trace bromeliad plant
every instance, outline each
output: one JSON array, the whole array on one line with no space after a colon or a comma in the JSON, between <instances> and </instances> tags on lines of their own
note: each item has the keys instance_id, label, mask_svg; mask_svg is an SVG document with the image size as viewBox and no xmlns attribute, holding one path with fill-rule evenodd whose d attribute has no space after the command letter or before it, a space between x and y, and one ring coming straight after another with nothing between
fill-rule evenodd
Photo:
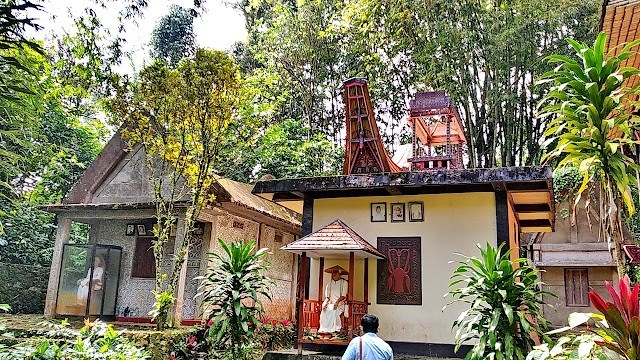
<instances>
[{"instance_id":1,"label":"bromeliad plant","mask_svg":"<svg viewBox=\"0 0 640 360\"><path fill-rule=\"evenodd\" d=\"M632 42L621 48L617 47L605 54L606 35L602 32L595 42L593 48L570 39L567 40L575 50L577 60L557 55L548 56L549 62L559 64L555 69L544 75L541 83L552 81L555 85L541 102L544 106L538 116L542 118L553 118L544 135L556 146L544 156L546 160L558 159L558 169L568 165L578 166L583 180L575 200L576 205L580 200L580 196L590 184L596 184L599 195L599 222L600 230L610 247L616 249L618 273L621 278L624 273L624 264L621 248L623 232L622 206L625 205L630 216L635 210L631 192L631 185L636 183L635 173L628 170L640 170L635 161L624 153L623 147L640 143L632 137L632 128L640 122L640 118L630 111L635 102L628 98L640 92L640 83L631 88L625 88L624 84L627 79L640 74L640 70L630 67L621 67L622 62L635 54L631 49L640 44L640 39ZM588 214L591 205L588 196L584 203Z\"/></svg>"},{"instance_id":2,"label":"bromeliad plant","mask_svg":"<svg viewBox=\"0 0 640 360\"><path fill-rule=\"evenodd\" d=\"M213 252L209 254L218 264L207 271L206 275L197 279L202 280L199 288L202 299L202 306L208 314L208 320L214 320L209 332L218 349L222 349L227 357L231 359L247 359L252 352L255 330L263 311L262 298L271 299L268 290L269 286L275 285L275 282L261 273L267 270L268 261L261 259L267 252L268 248L263 248L255 252L254 240L245 245L240 242L233 242L228 245L218 238L219 243L224 252L223 256Z\"/></svg>"},{"instance_id":3,"label":"bromeliad plant","mask_svg":"<svg viewBox=\"0 0 640 360\"><path fill-rule=\"evenodd\" d=\"M522 360L535 344L531 334L535 332L541 333L547 326L546 321L541 315L542 295L556 296L555 294L540 290L542 283L538 282L538 271L524 265L527 259L521 258L514 261L510 260L511 249L501 255L502 245L495 249L488 242L485 249L477 243L481 258L471 257L460 254L467 261L457 261L460 265L451 277L450 287L455 288L447 293L454 298L447 306L457 302L469 303L470 308L461 313L452 326L458 328L455 337L456 353L463 343L470 341L476 342L471 351L467 354L466 359L472 360L499 359Z\"/></svg>"}]
</instances>

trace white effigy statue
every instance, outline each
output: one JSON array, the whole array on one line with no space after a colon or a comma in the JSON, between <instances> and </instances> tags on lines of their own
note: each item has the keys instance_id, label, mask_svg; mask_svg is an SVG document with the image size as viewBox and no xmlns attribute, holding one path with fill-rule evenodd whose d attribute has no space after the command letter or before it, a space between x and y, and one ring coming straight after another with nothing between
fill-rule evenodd
<instances>
[{"instance_id":1,"label":"white effigy statue","mask_svg":"<svg viewBox=\"0 0 640 360\"><path fill-rule=\"evenodd\" d=\"M332 278L325 288L325 298L322 305L322 309L319 320L320 324L318 332L321 333L330 333L339 332L342 326L341 319L341 315L346 313L346 307L348 286L348 282L341 277L341 275L349 275L348 271L339 266L335 266L324 271L332 273Z\"/></svg>"}]
</instances>

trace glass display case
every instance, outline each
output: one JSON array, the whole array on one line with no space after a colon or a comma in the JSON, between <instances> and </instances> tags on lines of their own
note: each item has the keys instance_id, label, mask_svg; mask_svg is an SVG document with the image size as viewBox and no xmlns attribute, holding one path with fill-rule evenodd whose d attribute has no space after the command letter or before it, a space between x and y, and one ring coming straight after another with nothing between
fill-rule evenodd
<instances>
[{"instance_id":1,"label":"glass display case","mask_svg":"<svg viewBox=\"0 0 640 360\"><path fill-rule=\"evenodd\" d=\"M96 317L106 320L114 320L120 272L120 266L122 255L122 247L106 245L64 244L56 307L56 313L63 316Z\"/></svg>"}]
</instances>

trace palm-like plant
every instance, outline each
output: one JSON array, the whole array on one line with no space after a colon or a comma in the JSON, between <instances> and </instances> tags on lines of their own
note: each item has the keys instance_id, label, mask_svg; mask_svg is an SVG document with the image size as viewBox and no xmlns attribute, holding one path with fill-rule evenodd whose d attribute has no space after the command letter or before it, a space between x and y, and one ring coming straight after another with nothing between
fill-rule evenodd
<instances>
[{"instance_id":1,"label":"palm-like plant","mask_svg":"<svg viewBox=\"0 0 640 360\"><path fill-rule=\"evenodd\" d=\"M620 67L622 62L635 54L631 49L640 43L640 39L628 44L621 49L612 49L605 55L606 33L601 33L595 42L593 48L569 39L580 61L557 55L549 56L548 61L560 64L553 70L544 75L542 81L554 81L554 86L540 104L547 105L538 113L540 117L555 117L549 124L545 134L552 141L556 140L556 147L546 154L547 161L557 157L559 168L568 165L578 166L583 179L576 198L576 205L589 183L596 184L599 196L599 221L601 233L607 241L610 249L615 248L619 276L625 274L621 248L623 230L621 206L625 204L630 215L635 211L630 186L637 182L631 170L639 170L639 166L622 150L624 146L640 143L632 138L632 129L640 119L629 111L634 102L627 99L630 95L639 94L640 84L630 88L624 87L625 80L638 75L640 71L631 67ZM587 198L586 205L588 214L591 201Z\"/></svg>"},{"instance_id":2,"label":"palm-like plant","mask_svg":"<svg viewBox=\"0 0 640 360\"><path fill-rule=\"evenodd\" d=\"M255 327L259 324L259 319L263 312L261 296L270 300L268 288L276 283L260 272L267 270L268 261L262 260L268 249L263 248L255 252L254 240L245 245L240 242L233 242L228 245L218 238L218 241L226 256L213 253L208 254L218 263L208 270L204 276L196 278L202 280L199 289L202 296L202 306L208 314L208 319L213 321L213 326L209 327L210 334L216 344L226 349L231 359L243 359L247 357L247 349L253 339Z\"/></svg>"},{"instance_id":3,"label":"palm-like plant","mask_svg":"<svg viewBox=\"0 0 640 360\"><path fill-rule=\"evenodd\" d=\"M485 250L480 244L476 245L482 254L480 258L456 254L468 259L464 261L457 261L460 265L451 277L450 287L461 286L448 292L455 299L450 303L461 302L469 304L470 308L460 314L453 326L458 328L455 336L456 352L463 343L475 340L475 345L467 354L466 359L471 360L498 359L522 360L535 344L530 334L534 331L543 334L541 330L547 327L546 321L539 311L544 303L541 299L544 294L555 296L555 294L540 290L537 271L525 265L518 265L527 261L524 257L511 262L509 255L512 249L501 254L502 244L496 250L488 242Z\"/></svg>"}]
</instances>

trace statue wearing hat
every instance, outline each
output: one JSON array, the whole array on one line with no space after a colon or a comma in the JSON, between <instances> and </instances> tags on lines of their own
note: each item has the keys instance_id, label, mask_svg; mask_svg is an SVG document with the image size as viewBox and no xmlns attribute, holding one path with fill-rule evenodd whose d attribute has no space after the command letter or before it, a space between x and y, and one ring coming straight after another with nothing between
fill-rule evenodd
<instances>
[{"instance_id":1,"label":"statue wearing hat","mask_svg":"<svg viewBox=\"0 0 640 360\"><path fill-rule=\"evenodd\" d=\"M336 265L324 271L332 274L332 278L325 288L325 298L322 305L322 309L319 320L320 324L318 333L332 333L340 331L342 327L341 319L341 315L345 314L348 286L348 282L340 276L345 275L349 275L349 272L340 266Z\"/></svg>"}]
</instances>

